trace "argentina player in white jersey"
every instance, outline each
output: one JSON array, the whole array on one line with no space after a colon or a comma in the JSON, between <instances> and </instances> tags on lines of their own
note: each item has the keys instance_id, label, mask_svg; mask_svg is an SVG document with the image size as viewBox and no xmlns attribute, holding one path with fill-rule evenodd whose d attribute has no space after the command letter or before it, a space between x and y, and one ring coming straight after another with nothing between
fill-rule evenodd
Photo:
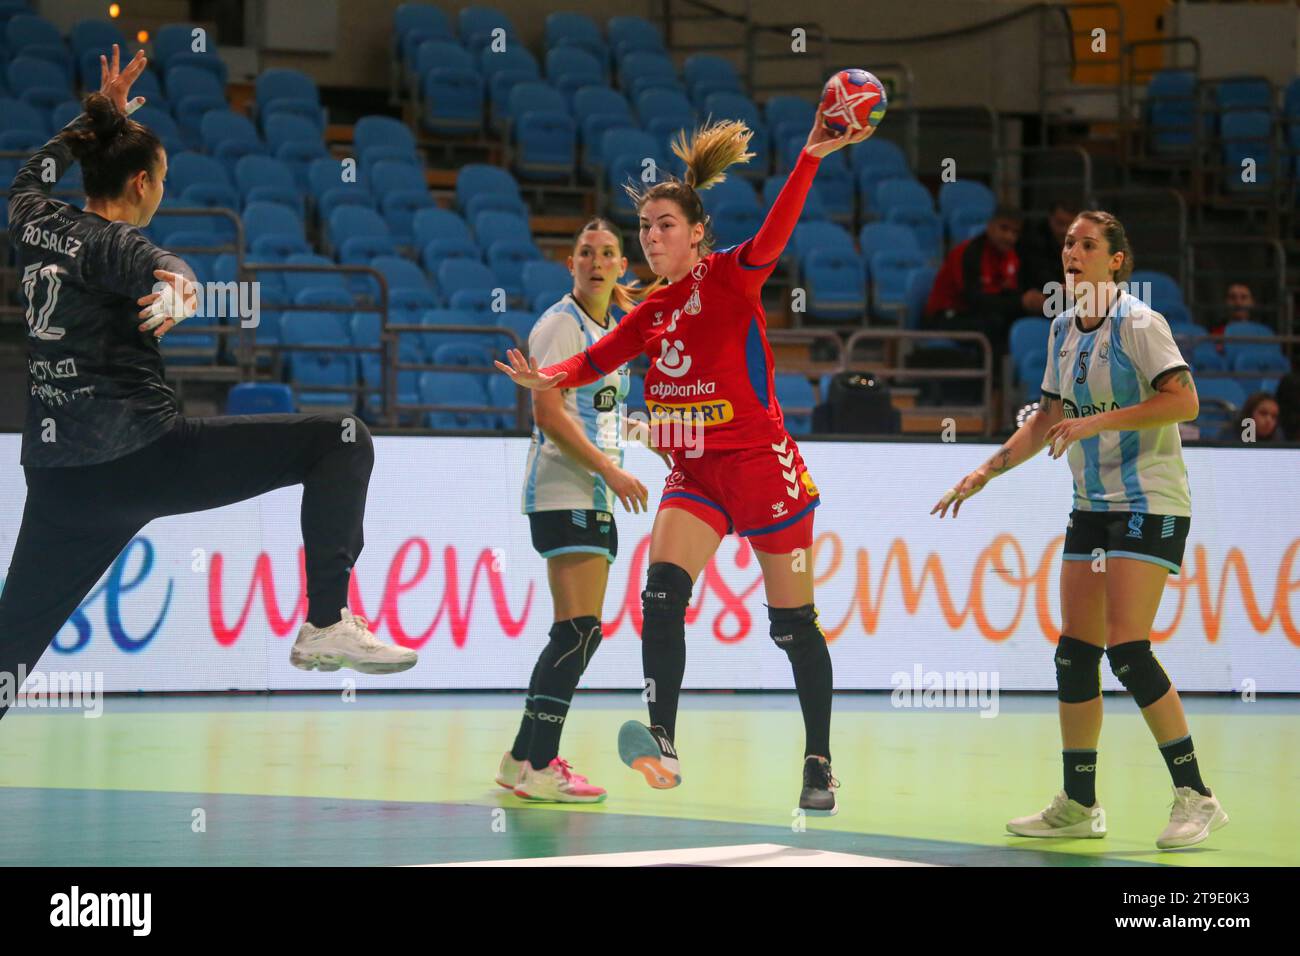
<instances>
[{"instance_id":1,"label":"argentina player in white jersey","mask_svg":"<svg viewBox=\"0 0 1300 956\"><path fill-rule=\"evenodd\" d=\"M648 492L642 483L623 469L624 403L631 382L626 365L581 388L533 391L535 425L525 471L521 510L529 517L533 546L546 561L555 619L532 674L521 725L511 750L504 754L495 780L525 800L594 803L605 799L605 791L574 772L557 750L575 687L602 640L600 622L609 568L617 554L618 540L613 514L616 501L633 513L646 511ZM568 264L575 287L541 315L528 337L529 355L542 364L556 363L586 350L616 325L611 305L626 313L636 303L631 289L617 282L628 266L616 226L597 218L579 229Z\"/></svg>"},{"instance_id":2,"label":"argentina player in white jersey","mask_svg":"<svg viewBox=\"0 0 1300 956\"><path fill-rule=\"evenodd\" d=\"M1102 656L1139 706L1171 774L1175 794L1169 823L1155 842L1162 850L1199 844L1229 819L1203 780L1179 695L1151 650L1150 633L1168 575L1179 572L1191 518L1191 499L1177 423L1194 419L1200 410L1194 383L1163 316L1118 286L1132 274L1134 256L1121 223L1109 213L1089 210L1077 216L1066 235L1061 257L1067 286L1076 304L1052 321L1040 406L997 454L951 489L934 508L942 518L951 504L955 518L962 502L989 481L1049 446L1053 458L1067 457L1074 479L1074 507L1067 524L1061 574L1062 633L1055 654L1065 787L1042 812L1009 821L1008 832L1029 837L1094 838L1106 835L1105 815L1096 797L1097 746L1102 720L1100 665Z\"/></svg>"},{"instance_id":3,"label":"argentina player in white jersey","mask_svg":"<svg viewBox=\"0 0 1300 956\"><path fill-rule=\"evenodd\" d=\"M138 230L149 224L162 201L169 160L156 134L128 117L130 87L147 65L143 51L123 68L115 45L111 64L101 56L101 89L85 98L85 110L25 162L9 188L9 237L19 273L28 331L29 390L20 459L26 482L24 509L0 599L0 678L21 684L73 612L136 535L154 519L220 507L301 483L301 515L307 584L307 618L289 655L294 667L334 671L345 666L367 673L395 673L416 664L416 652L379 642L363 618L348 611L351 571L363 545L363 516L375 449L363 421L312 415L187 417L167 379L158 340L198 308L194 273L181 258L156 246ZM54 198L51 190L75 160L82 164L86 201L82 209Z\"/></svg>"}]
</instances>

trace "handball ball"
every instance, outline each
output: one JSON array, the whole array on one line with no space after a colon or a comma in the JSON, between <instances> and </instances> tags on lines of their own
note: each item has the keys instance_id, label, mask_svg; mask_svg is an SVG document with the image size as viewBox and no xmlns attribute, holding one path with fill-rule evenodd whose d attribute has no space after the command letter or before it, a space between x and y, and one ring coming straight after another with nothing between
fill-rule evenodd
<instances>
[{"instance_id":1,"label":"handball ball","mask_svg":"<svg viewBox=\"0 0 1300 956\"><path fill-rule=\"evenodd\" d=\"M887 100L885 88L878 78L866 70L852 68L840 71L830 78L824 88L821 104L824 124L828 130L837 134L845 132L856 133L869 126L875 128L883 118L887 107Z\"/></svg>"}]
</instances>

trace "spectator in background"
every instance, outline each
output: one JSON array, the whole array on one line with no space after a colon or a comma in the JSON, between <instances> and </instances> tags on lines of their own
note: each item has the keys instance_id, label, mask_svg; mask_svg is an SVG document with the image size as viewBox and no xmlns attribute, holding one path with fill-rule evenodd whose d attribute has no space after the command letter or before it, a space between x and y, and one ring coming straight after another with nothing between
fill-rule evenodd
<instances>
[{"instance_id":1,"label":"spectator in background","mask_svg":"<svg viewBox=\"0 0 1300 956\"><path fill-rule=\"evenodd\" d=\"M1222 336L1228 323L1240 321L1250 321L1255 319L1254 312L1255 302L1251 288L1245 282L1233 282L1228 284L1225 292L1224 307L1221 313L1213 317L1209 330L1214 336Z\"/></svg>"},{"instance_id":2,"label":"spectator in background","mask_svg":"<svg viewBox=\"0 0 1300 956\"><path fill-rule=\"evenodd\" d=\"M1018 318L1028 315L1041 315L1044 299L1041 290L1023 290L1017 245L1023 223L1019 211L1008 207L998 207L988 222L985 232L953 247L947 255L937 276L926 304L922 327L937 331L975 331L984 333L993 345L995 369L1006 350L1008 327ZM1059 270L1060 256L1058 249L1057 264Z\"/></svg>"},{"instance_id":3,"label":"spectator in background","mask_svg":"<svg viewBox=\"0 0 1300 956\"><path fill-rule=\"evenodd\" d=\"M1276 390L1279 424L1283 439L1287 441L1300 441L1300 373L1290 372L1280 380Z\"/></svg>"},{"instance_id":4,"label":"spectator in background","mask_svg":"<svg viewBox=\"0 0 1300 956\"><path fill-rule=\"evenodd\" d=\"M1279 406L1276 397L1270 393L1261 391L1250 396L1243 406L1240 415L1226 426L1220 438L1224 441L1236 442L1247 445L1277 442L1282 440L1282 430L1279 424ZM1245 422L1249 419L1253 419L1255 424L1253 435L1247 435Z\"/></svg>"},{"instance_id":5,"label":"spectator in background","mask_svg":"<svg viewBox=\"0 0 1300 956\"><path fill-rule=\"evenodd\" d=\"M1016 248L1020 260L1021 286L1022 291L1035 290L1042 292L1048 283L1063 283L1061 256L1066 233L1080 210L1072 201L1058 200L1052 204L1047 219L1026 224Z\"/></svg>"}]
</instances>

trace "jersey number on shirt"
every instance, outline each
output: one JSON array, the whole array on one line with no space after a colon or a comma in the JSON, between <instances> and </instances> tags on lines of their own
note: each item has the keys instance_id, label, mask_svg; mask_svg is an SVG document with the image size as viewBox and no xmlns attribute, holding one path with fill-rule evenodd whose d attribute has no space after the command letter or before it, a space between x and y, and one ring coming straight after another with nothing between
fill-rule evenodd
<instances>
[{"instance_id":1,"label":"jersey number on shirt","mask_svg":"<svg viewBox=\"0 0 1300 956\"><path fill-rule=\"evenodd\" d=\"M41 262L28 266L24 271L22 277L22 288L27 301L26 318L32 336L45 340L61 340L65 333L65 329L48 325L56 305L61 283L56 264L46 265ZM38 279L43 276L45 280L45 301L38 309L36 304Z\"/></svg>"},{"instance_id":2,"label":"jersey number on shirt","mask_svg":"<svg viewBox=\"0 0 1300 956\"><path fill-rule=\"evenodd\" d=\"M1074 381L1078 384L1085 384L1088 371L1087 359L1090 353L1086 350L1079 353L1079 361L1078 374Z\"/></svg>"}]
</instances>

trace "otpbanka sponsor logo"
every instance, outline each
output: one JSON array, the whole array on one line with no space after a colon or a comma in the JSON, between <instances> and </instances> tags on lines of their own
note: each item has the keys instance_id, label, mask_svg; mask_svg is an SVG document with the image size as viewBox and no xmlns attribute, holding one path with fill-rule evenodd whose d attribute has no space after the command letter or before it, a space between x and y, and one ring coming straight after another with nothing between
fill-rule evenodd
<instances>
[{"instance_id":1,"label":"otpbanka sponsor logo","mask_svg":"<svg viewBox=\"0 0 1300 956\"><path fill-rule=\"evenodd\" d=\"M20 664L16 673L0 672L0 708L81 709L85 718L99 718L103 712L104 676L102 672L50 672L34 671L28 674L25 664Z\"/></svg>"},{"instance_id":2,"label":"otpbanka sponsor logo","mask_svg":"<svg viewBox=\"0 0 1300 956\"><path fill-rule=\"evenodd\" d=\"M151 893L81 893L78 886L74 885L69 893L56 893L51 898L50 925L56 927L130 927L134 936L148 936L151 931Z\"/></svg>"},{"instance_id":3,"label":"otpbanka sponsor logo","mask_svg":"<svg viewBox=\"0 0 1300 956\"><path fill-rule=\"evenodd\" d=\"M898 708L932 708L979 709L981 718L997 717L999 711L998 700L999 676L997 671L938 672L934 671L923 672L922 665L917 663L911 673L900 671L891 675L891 706Z\"/></svg>"}]
</instances>

